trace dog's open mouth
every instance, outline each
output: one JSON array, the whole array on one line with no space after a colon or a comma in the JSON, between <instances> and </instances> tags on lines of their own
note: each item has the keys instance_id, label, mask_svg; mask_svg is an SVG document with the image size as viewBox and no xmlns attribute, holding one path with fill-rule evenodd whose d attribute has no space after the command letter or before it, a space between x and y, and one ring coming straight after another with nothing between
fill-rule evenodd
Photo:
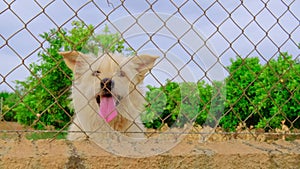
<instances>
[{"instance_id":1,"label":"dog's open mouth","mask_svg":"<svg viewBox=\"0 0 300 169\"><path fill-rule=\"evenodd\" d=\"M110 94L106 94L104 95L98 95L96 96L96 100L99 106L99 114L106 122L110 122L111 121L115 118L117 117L118 113L116 107L118 105L119 101L119 97L117 97L117 99Z\"/></svg>"},{"instance_id":2,"label":"dog's open mouth","mask_svg":"<svg viewBox=\"0 0 300 169\"><path fill-rule=\"evenodd\" d=\"M111 121L118 116L117 108L116 108L119 103L120 98L118 95L114 95L112 92L112 90L114 86L114 82L109 78L105 78L101 80L100 87L101 87L100 91L96 96L96 100L99 106L99 114L106 122L110 122Z\"/></svg>"}]
</instances>

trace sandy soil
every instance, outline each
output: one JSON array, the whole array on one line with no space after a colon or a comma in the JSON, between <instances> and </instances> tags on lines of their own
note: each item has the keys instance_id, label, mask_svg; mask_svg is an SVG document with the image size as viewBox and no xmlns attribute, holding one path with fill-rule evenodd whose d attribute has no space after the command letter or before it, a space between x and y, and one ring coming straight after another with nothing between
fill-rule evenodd
<instances>
[{"instance_id":1,"label":"sandy soil","mask_svg":"<svg viewBox=\"0 0 300 169\"><path fill-rule=\"evenodd\" d=\"M16 138L10 137L1 137L0 142L0 168L31 168L44 169L64 168L71 169L76 168L80 169L117 168L128 168L132 169L149 168L171 169L176 168L232 168L237 168L241 169L246 168L283 168L300 169L300 139L294 139L291 141L285 141L282 139L255 139L247 139L234 135L218 135L212 136L210 140L203 142L199 142L199 138L194 135L189 135L178 145L165 153L145 158L133 158L117 156L110 153L102 149L93 142L87 140L85 141L71 142L64 140L41 140L33 141L25 139L21 136ZM0 130L24 129L16 123L11 123L5 125L0 123Z\"/></svg>"}]
</instances>

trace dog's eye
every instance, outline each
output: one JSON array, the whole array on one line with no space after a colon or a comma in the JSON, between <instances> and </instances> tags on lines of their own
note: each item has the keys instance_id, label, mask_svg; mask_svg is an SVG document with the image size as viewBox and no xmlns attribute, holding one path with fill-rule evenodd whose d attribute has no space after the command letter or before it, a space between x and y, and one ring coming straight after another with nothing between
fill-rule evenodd
<instances>
[{"instance_id":1,"label":"dog's eye","mask_svg":"<svg viewBox=\"0 0 300 169\"><path fill-rule=\"evenodd\" d=\"M126 75L126 73L124 71L120 70L119 75L121 77L125 77Z\"/></svg>"},{"instance_id":2,"label":"dog's eye","mask_svg":"<svg viewBox=\"0 0 300 169\"><path fill-rule=\"evenodd\" d=\"M92 75L95 76L99 76L101 72L97 70L98 71L94 71Z\"/></svg>"}]
</instances>

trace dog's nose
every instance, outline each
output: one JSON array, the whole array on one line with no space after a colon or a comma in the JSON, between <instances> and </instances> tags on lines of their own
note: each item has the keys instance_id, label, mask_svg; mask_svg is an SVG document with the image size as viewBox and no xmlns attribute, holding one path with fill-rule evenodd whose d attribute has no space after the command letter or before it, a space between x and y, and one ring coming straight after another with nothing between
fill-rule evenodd
<instances>
[{"instance_id":1,"label":"dog's nose","mask_svg":"<svg viewBox=\"0 0 300 169\"><path fill-rule=\"evenodd\" d=\"M108 78L105 78L101 80L101 89L112 91L110 90L113 88L114 84L112 80Z\"/></svg>"}]
</instances>

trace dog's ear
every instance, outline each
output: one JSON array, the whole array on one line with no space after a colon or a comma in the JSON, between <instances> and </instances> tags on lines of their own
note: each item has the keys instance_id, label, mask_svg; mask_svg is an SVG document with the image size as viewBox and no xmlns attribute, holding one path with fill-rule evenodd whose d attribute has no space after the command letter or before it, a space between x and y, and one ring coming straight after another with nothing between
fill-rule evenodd
<instances>
[{"instance_id":1,"label":"dog's ear","mask_svg":"<svg viewBox=\"0 0 300 169\"><path fill-rule=\"evenodd\" d=\"M151 70L154 65L155 62L158 57L159 59L159 56L144 55L141 55L133 57L132 62L136 65L136 69L138 72L138 80L141 81L143 80L146 73L150 70Z\"/></svg>"},{"instance_id":2,"label":"dog's ear","mask_svg":"<svg viewBox=\"0 0 300 169\"><path fill-rule=\"evenodd\" d=\"M75 68L76 61L78 57L83 55L82 53L75 51L67 51L65 52L59 52L60 55L62 55L67 66L74 72L74 68Z\"/></svg>"}]
</instances>

